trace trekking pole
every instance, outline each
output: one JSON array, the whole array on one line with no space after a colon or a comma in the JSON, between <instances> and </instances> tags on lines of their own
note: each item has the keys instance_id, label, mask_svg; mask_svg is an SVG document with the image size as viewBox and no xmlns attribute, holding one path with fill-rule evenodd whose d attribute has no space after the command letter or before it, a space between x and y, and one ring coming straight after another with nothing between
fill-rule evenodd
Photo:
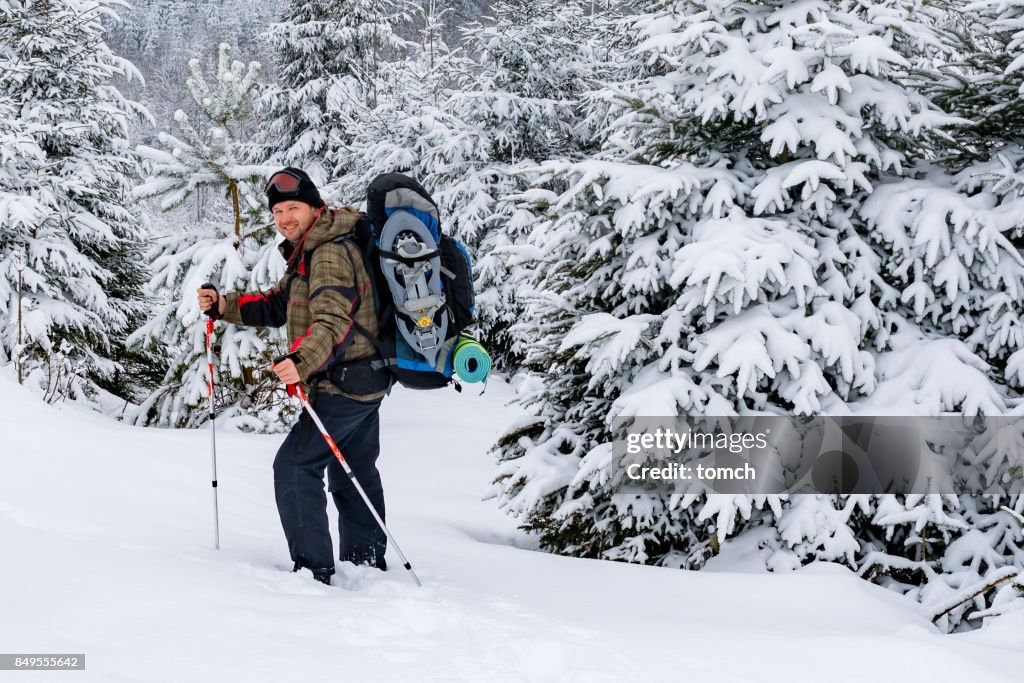
<instances>
[{"instance_id":1,"label":"trekking pole","mask_svg":"<svg viewBox=\"0 0 1024 683\"><path fill-rule=\"evenodd\" d=\"M404 566L409 572L418 587L422 587L422 584L392 535L379 515L342 454L309 402L300 384L289 384L287 388L289 396L298 396L303 406L319 430L329 447L360 495L379 526L383 531L399 556ZM276 364L285 360L287 356L279 356L272 361Z\"/></svg>"},{"instance_id":2,"label":"trekking pole","mask_svg":"<svg viewBox=\"0 0 1024 683\"><path fill-rule=\"evenodd\" d=\"M211 427L212 482L214 513L215 549L219 549L219 522L217 469L215 423L213 353L212 355L212 337L216 313L219 313L219 293L218 299L211 308L206 311L205 338L209 374L208 381L209 416ZM201 288L216 291L215 286L211 283L204 283Z\"/></svg>"}]
</instances>

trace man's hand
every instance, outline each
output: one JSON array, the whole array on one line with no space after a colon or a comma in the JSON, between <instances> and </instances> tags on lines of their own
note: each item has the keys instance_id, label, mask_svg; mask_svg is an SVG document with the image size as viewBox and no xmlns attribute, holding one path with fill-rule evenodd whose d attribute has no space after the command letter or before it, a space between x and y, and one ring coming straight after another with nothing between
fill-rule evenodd
<instances>
[{"instance_id":1,"label":"man's hand","mask_svg":"<svg viewBox=\"0 0 1024 683\"><path fill-rule=\"evenodd\" d=\"M225 310L225 299L219 295L217 291L213 289L209 289L199 288L197 291L199 308L204 313L214 306L216 301L217 306L217 310L222 317Z\"/></svg>"},{"instance_id":2,"label":"man's hand","mask_svg":"<svg viewBox=\"0 0 1024 683\"><path fill-rule=\"evenodd\" d=\"M294 362L289 358L275 364L271 364L270 368L278 377L281 382L287 385L298 384L301 379Z\"/></svg>"}]
</instances>

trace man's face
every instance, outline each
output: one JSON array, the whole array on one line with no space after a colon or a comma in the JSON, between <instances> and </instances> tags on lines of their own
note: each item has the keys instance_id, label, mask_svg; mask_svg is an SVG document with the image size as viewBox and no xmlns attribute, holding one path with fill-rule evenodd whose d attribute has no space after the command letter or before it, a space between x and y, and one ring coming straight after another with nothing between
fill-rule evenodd
<instances>
[{"instance_id":1,"label":"man's face","mask_svg":"<svg viewBox=\"0 0 1024 683\"><path fill-rule=\"evenodd\" d=\"M273 206L273 213L275 224L280 234L292 242L297 242L301 237L313 224L317 209L304 202L289 200L279 202Z\"/></svg>"}]
</instances>

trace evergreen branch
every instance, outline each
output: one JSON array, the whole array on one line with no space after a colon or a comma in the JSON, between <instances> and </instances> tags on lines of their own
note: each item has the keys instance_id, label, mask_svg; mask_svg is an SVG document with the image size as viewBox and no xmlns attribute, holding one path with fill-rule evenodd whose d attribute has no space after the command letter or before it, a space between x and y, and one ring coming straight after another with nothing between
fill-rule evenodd
<instances>
[{"instance_id":1,"label":"evergreen branch","mask_svg":"<svg viewBox=\"0 0 1024 683\"><path fill-rule=\"evenodd\" d=\"M932 617L932 623L936 623L939 619L958 607L965 604L970 601L1004 583L1013 579L1020 578L1024 575L1018 568L1012 567L1004 567L993 573L997 578L986 583L975 584L966 590L970 593L964 598L957 601ZM959 595L963 595L962 591Z\"/></svg>"}]
</instances>

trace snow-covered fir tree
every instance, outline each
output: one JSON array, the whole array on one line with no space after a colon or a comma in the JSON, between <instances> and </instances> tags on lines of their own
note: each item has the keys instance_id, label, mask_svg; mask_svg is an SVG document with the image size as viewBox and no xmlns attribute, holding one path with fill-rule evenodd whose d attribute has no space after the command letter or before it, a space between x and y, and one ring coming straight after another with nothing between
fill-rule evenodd
<instances>
[{"instance_id":1,"label":"snow-covered fir tree","mask_svg":"<svg viewBox=\"0 0 1024 683\"><path fill-rule=\"evenodd\" d=\"M501 0L492 3L489 17L463 31L467 50L475 59L471 69L464 72L446 107L476 145L475 151L447 168L440 179L454 232L477 254L477 309L486 342L499 365L516 363L523 355L522 341L508 334L510 322L519 319L522 308L515 295L520 286L503 247L516 242L533 227L532 217L505 200L529 186L530 169L547 160L577 158L587 141L579 127L583 115L581 98L590 80L603 72L594 51L594 20L585 13L590 3L580 1L556 2L549 0Z\"/></svg>"},{"instance_id":2,"label":"snow-covered fir tree","mask_svg":"<svg viewBox=\"0 0 1024 683\"><path fill-rule=\"evenodd\" d=\"M132 398L133 382L123 362L125 336L146 314L141 290L147 275L140 252L143 238L139 214L130 193L136 167L127 138L129 124L149 117L143 106L122 96L113 79L139 77L133 65L110 51L100 19L121 4L104 0L53 0L46 2L3 0L0 8L0 202L0 356L16 358L21 378L44 390L48 401L63 396L95 395L95 388L112 389L125 398Z\"/></svg>"},{"instance_id":3,"label":"snow-covered fir tree","mask_svg":"<svg viewBox=\"0 0 1024 683\"><path fill-rule=\"evenodd\" d=\"M263 115L271 119L272 143L284 163L303 168L319 186L326 186L331 179L331 169L324 161L340 146L350 142L353 134L352 123L377 105L383 63L395 50L401 50L405 43L395 32L394 24L402 19L391 0L296 0L290 2L279 22L272 25L266 37L275 51L277 70L276 86L268 89L263 101Z\"/></svg>"},{"instance_id":4,"label":"snow-covered fir tree","mask_svg":"<svg viewBox=\"0 0 1024 683\"><path fill-rule=\"evenodd\" d=\"M968 348L988 365L996 382L1020 396L1024 359L1019 292L1024 205L1021 169L1024 158L1024 127L1020 115L1024 108L1024 58L1024 3L987 1L970 3L937 2L945 13L945 41L953 47L953 55L942 64L941 75L919 80L940 106L969 120L971 124L954 128L951 142L935 154L952 175L942 177L941 185L924 193L921 184L910 180L889 184L865 205L876 223L888 226L889 232L907 232L916 242L928 244L945 288L933 287L931 298L950 302L941 307L929 302L929 315L963 338ZM922 522L946 515L933 501L922 500L908 510L890 503L885 515L879 505L879 526L914 525L911 534L894 534L919 549L915 557L902 558L883 553L865 560L866 571L877 571L872 562L928 576L917 597L928 604L951 605L940 621L949 628L994 611L1014 590L1004 580L1007 569L1024 565L1024 544L1016 518L1024 508L1024 497L1017 495L959 496L946 507L955 510L944 527L957 529L953 539ZM972 460L981 472L1024 466L1019 455L1021 428L1007 425L995 438L983 436L972 447ZM906 590L917 595L919 589L907 585Z\"/></svg>"},{"instance_id":5,"label":"snow-covered fir tree","mask_svg":"<svg viewBox=\"0 0 1024 683\"><path fill-rule=\"evenodd\" d=\"M781 570L815 559L840 561L931 604L968 585L969 573L935 582L972 532L969 497L697 495L637 497L613 495L612 419L662 415L829 414L1002 414L1017 404L1017 393L1003 382L1002 364L1017 344L1016 335L996 335L992 306L1019 293L1024 267L1005 224L977 217L990 199L966 195L934 160L968 121L938 109L917 87L940 76L929 63L950 45L926 2L660 1L616 24L632 41L627 74L593 93L605 121L601 149L588 160L545 163L541 180L518 199L536 226L524 244L508 247L530 275L521 275L527 307L513 334L533 341L525 356L530 375L520 386L520 401L536 415L501 440L496 496L550 550L596 557L698 568L726 537L764 526L762 546L767 566ZM1004 523L993 553L971 567L976 579L993 567L1021 561L1020 543L1007 543Z\"/></svg>"},{"instance_id":6,"label":"snow-covered fir tree","mask_svg":"<svg viewBox=\"0 0 1024 683\"><path fill-rule=\"evenodd\" d=\"M194 294L203 283L212 282L220 292L267 290L282 276L284 264L276 250L274 228L267 222L262 188L266 178L275 168L254 157L262 149L256 132L251 129L252 114L260 94L260 66L258 62L243 63L232 58L231 46L220 44L215 72L206 76L198 59L191 60L188 90L204 117L196 122L180 110L175 115L178 134L159 133L160 149L140 145L138 152L146 164L147 178L135 191L139 199L158 198L161 211L172 211L204 187L222 196L221 208L203 221L195 222L188 215L176 214L159 232L148 255L155 272L149 286L160 302L154 316L132 335L131 342L147 348L161 349L168 364L162 385L143 403L135 419L160 425L188 426L200 423L208 417L200 407L207 399L207 371L204 320ZM275 429L282 398L273 377L263 371L284 340L282 331L247 329L218 324L215 331L220 350L216 360L219 409L228 420L246 428Z\"/></svg>"},{"instance_id":7,"label":"snow-covered fir tree","mask_svg":"<svg viewBox=\"0 0 1024 683\"><path fill-rule=\"evenodd\" d=\"M329 157L340 195L354 204L364 198L367 184L378 174L396 171L405 172L417 178L429 189L436 188L442 193L449 179L437 175L463 161L466 156L475 157L480 141L463 130L463 124L448 113L445 106L455 79L460 71L468 69L468 61L444 42L442 35L442 12L438 11L436 0L425 0L424 4L410 6L410 17L418 31L417 42L410 41L383 66L376 104L373 108L353 107L348 111L350 138L341 142ZM442 204L442 212L447 220L450 207Z\"/></svg>"}]
</instances>

